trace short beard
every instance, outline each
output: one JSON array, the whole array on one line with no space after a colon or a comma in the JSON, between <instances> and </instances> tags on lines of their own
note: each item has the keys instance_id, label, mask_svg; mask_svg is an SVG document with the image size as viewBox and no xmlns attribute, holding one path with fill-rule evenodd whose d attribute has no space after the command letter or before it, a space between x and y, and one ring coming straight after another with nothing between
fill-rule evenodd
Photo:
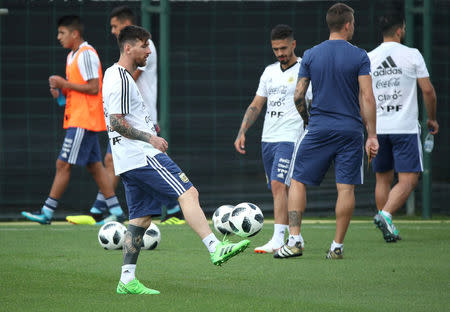
<instances>
[{"instance_id":1,"label":"short beard","mask_svg":"<svg viewBox=\"0 0 450 312\"><path fill-rule=\"evenodd\" d=\"M145 67L146 65L146 61L140 63L136 63L137 67Z\"/></svg>"}]
</instances>

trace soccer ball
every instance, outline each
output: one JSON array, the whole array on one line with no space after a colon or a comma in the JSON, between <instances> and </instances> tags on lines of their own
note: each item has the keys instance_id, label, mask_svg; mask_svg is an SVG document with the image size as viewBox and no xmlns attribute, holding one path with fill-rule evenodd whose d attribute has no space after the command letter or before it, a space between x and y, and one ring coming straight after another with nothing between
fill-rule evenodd
<instances>
[{"instance_id":1,"label":"soccer ball","mask_svg":"<svg viewBox=\"0 0 450 312\"><path fill-rule=\"evenodd\" d=\"M223 205L216 209L214 213L212 218L214 229L218 232L224 235L226 234L228 235L233 233L228 221L232 211L235 207L232 205Z\"/></svg>"},{"instance_id":2,"label":"soccer ball","mask_svg":"<svg viewBox=\"0 0 450 312\"><path fill-rule=\"evenodd\" d=\"M153 223L151 223L151 224L145 232L143 238L143 245L142 249L152 250L156 248L159 244L161 239L161 234L159 228Z\"/></svg>"},{"instance_id":3,"label":"soccer ball","mask_svg":"<svg viewBox=\"0 0 450 312\"><path fill-rule=\"evenodd\" d=\"M237 205L234 208L229 219L229 224L233 232L237 235L243 237L250 237L256 235L261 229L263 225L264 219L262 212L259 207L251 203L244 202Z\"/></svg>"},{"instance_id":4,"label":"soccer ball","mask_svg":"<svg viewBox=\"0 0 450 312\"><path fill-rule=\"evenodd\" d=\"M126 228L124 225L118 222L113 221L105 224L101 227L98 233L98 240L100 244L104 249L111 250L118 249L122 248L125 236Z\"/></svg>"}]
</instances>

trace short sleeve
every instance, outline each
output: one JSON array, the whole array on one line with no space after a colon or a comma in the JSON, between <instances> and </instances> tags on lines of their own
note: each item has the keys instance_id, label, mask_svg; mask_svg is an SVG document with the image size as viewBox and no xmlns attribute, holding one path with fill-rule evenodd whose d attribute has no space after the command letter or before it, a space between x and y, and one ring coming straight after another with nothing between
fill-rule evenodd
<instances>
[{"instance_id":1,"label":"short sleeve","mask_svg":"<svg viewBox=\"0 0 450 312\"><path fill-rule=\"evenodd\" d=\"M429 77L429 73L426 66L424 59L420 52L416 49L414 49L414 60L416 72L416 78L424 78Z\"/></svg>"},{"instance_id":2,"label":"short sleeve","mask_svg":"<svg viewBox=\"0 0 450 312\"><path fill-rule=\"evenodd\" d=\"M361 53L361 61L359 69L358 76L369 75L370 75L371 71L370 59L369 58L366 51L362 50Z\"/></svg>"},{"instance_id":3,"label":"short sleeve","mask_svg":"<svg viewBox=\"0 0 450 312\"><path fill-rule=\"evenodd\" d=\"M310 63L310 50L306 50L301 61L300 68L298 76L298 78L311 78L309 65Z\"/></svg>"},{"instance_id":4,"label":"short sleeve","mask_svg":"<svg viewBox=\"0 0 450 312\"><path fill-rule=\"evenodd\" d=\"M107 102L109 114L120 114L124 115L129 113L130 94L130 90L129 81L133 77L129 77L125 71L118 67L113 74L113 77L109 77L112 79L108 79L108 83L105 83L103 87L103 94L105 102Z\"/></svg>"},{"instance_id":5,"label":"short sleeve","mask_svg":"<svg viewBox=\"0 0 450 312\"><path fill-rule=\"evenodd\" d=\"M268 98L267 86L266 88L267 78L267 69L266 69L261 76L258 88L256 94L256 95Z\"/></svg>"},{"instance_id":6,"label":"short sleeve","mask_svg":"<svg viewBox=\"0 0 450 312\"><path fill-rule=\"evenodd\" d=\"M90 50L85 50L81 52L81 53L78 57L78 67L82 76L85 81L88 81L92 79L99 78L99 71L100 61L96 53Z\"/></svg>"}]
</instances>

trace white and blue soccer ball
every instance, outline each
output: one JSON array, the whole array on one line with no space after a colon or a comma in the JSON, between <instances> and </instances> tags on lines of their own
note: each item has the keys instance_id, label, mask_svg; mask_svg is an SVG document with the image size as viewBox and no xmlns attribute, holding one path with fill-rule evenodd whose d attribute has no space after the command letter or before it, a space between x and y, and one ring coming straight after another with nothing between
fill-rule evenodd
<instances>
[{"instance_id":1,"label":"white and blue soccer ball","mask_svg":"<svg viewBox=\"0 0 450 312\"><path fill-rule=\"evenodd\" d=\"M228 235L233 234L233 232L229 224L229 218L235 206L231 205L223 205L219 207L218 207L214 213L212 217L213 226L216 231L224 235L226 234Z\"/></svg>"},{"instance_id":2,"label":"white and blue soccer ball","mask_svg":"<svg viewBox=\"0 0 450 312\"><path fill-rule=\"evenodd\" d=\"M235 206L229 218L229 224L234 234L243 237L250 237L256 235L262 228L264 221L264 217L262 212L260 208L254 204L246 202L239 204Z\"/></svg>"},{"instance_id":3,"label":"white and blue soccer ball","mask_svg":"<svg viewBox=\"0 0 450 312\"><path fill-rule=\"evenodd\" d=\"M123 224L113 221L105 224L99 229L98 236L98 240L100 244L104 249L111 250L120 249L122 248L125 236L126 228Z\"/></svg>"},{"instance_id":4,"label":"white and blue soccer ball","mask_svg":"<svg viewBox=\"0 0 450 312\"><path fill-rule=\"evenodd\" d=\"M160 243L161 239L161 234L159 229L156 224L152 223L151 224L145 232L143 238L143 245L142 249L151 250L157 248Z\"/></svg>"}]
</instances>

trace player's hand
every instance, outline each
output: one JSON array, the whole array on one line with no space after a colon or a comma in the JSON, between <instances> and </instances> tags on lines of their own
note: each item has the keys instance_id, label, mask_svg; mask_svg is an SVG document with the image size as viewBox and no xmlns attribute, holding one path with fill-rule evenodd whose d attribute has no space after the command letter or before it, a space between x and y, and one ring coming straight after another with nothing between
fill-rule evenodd
<instances>
[{"instance_id":1,"label":"player's hand","mask_svg":"<svg viewBox=\"0 0 450 312\"><path fill-rule=\"evenodd\" d=\"M236 151L242 154L244 154L246 153L245 148L245 134L241 134L240 136L239 134L234 143L234 144Z\"/></svg>"},{"instance_id":2,"label":"player's hand","mask_svg":"<svg viewBox=\"0 0 450 312\"><path fill-rule=\"evenodd\" d=\"M428 118L427 123L427 127L430 133L434 135L438 133L439 131L439 125L437 121L435 120L429 120Z\"/></svg>"},{"instance_id":3,"label":"player's hand","mask_svg":"<svg viewBox=\"0 0 450 312\"><path fill-rule=\"evenodd\" d=\"M50 88L50 92L53 98L56 98L54 99L58 98L59 94L59 90L54 88Z\"/></svg>"},{"instance_id":4,"label":"player's hand","mask_svg":"<svg viewBox=\"0 0 450 312\"><path fill-rule=\"evenodd\" d=\"M369 160L373 159L377 154L378 153L379 145L378 141L376 136L374 137L369 137L366 142L365 149L368 156Z\"/></svg>"},{"instance_id":5,"label":"player's hand","mask_svg":"<svg viewBox=\"0 0 450 312\"><path fill-rule=\"evenodd\" d=\"M151 136L150 140L150 144L157 149L164 153L167 149L168 148L168 144L166 140L163 138L156 136Z\"/></svg>"},{"instance_id":6,"label":"player's hand","mask_svg":"<svg viewBox=\"0 0 450 312\"><path fill-rule=\"evenodd\" d=\"M57 75L53 75L49 77L49 82L50 88L61 89L63 89L65 85L66 81L63 77Z\"/></svg>"},{"instance_id":7,"label":"player's hand","mask_svg":"<svg viewBox=\"0 0 450 312\"><path fill-rule=\"evenodd\" d=\"M154 127L157 134L161 133L160 132L160 128L158 124L156 123L155 125L154 123Z\"/></svg>"}]
</instances>

